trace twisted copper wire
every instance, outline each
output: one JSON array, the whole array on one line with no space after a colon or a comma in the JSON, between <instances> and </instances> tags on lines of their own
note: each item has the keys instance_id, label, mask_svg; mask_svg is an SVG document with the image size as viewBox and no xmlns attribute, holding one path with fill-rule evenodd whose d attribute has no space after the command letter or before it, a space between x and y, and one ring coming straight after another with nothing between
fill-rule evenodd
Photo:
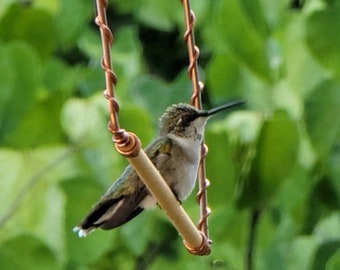
<instances>
[{"instance_id":1,"label":"twisted copper wire","mask_svg":"<svg viewBox=\"0 0 340 270\"><path fill-rule=\"evenodd\" d=\"M101 34L102 44L103 56L101 60L101 66L105 72L105 76L106 88L103 94L107 100L108 104L110 119L108 125L108 130L113 134L112 139L118 152L123 155L127 157L132 157L137 156L140 149L140 142L136 135L132 133L127 132L123 129L120 129L118 118L119 106L117 101L114 96L114 89L117 83L117 78L111 67L111 56L110 51L113 41L113 37L112 33L107 24L106 11L108 4L108 0L96 0L97 13L97 17L95 18L95 22L98 26Z\"/></svg>"},{"instance_id":2,"label":"twisted copper wire","mask_svg":"<svg viewBox=\"0 0 340 270\"><path fill-rule=\"evenodd\" d=\"M197 108L201 109L202 105L201 98L201 93L203 89L204 85L199 79L198 72L197 62L199 55L199 48L195 45L194 32L195 16L193 11L191 10L189 0L180 0L183 6L185 19L186 29L184 35L184 39L187 45L189 57L188 76L192 82L193 88L193 93L189 102ZM196 199L200 206L200 219L197 226L198 228L205 236L208 240L208 224L207 219L210 213L210 209L207 206L207 199L206 190L209 185L209 181L205 177L205 169L204 160L208 150L207 146L203 142L201 150L201 157L198 175L199 181L199 191L196 196Z\"/></svg>"},{"instance_id":3,"label":"twisted copper wire","mask_svg":"<svg viewBox=\"0 0 340 270\"><path fill-rule=\"evenodd\" d=\"M203 144L201 150L201 156L200 165L198 173L199 183L199 190L197 194L196 195L196 200L197 202L200 206L200 218L197 224L197 228L203 232L204 232L207 237L208 237L208 224L207 220L211 212L207 204L207 192L206 194L207 189L210 185L209 181L206 177L204 160L208 152L208 148L207 145ZM209 242L211 242L210 239Z\"/></svg>"},{"instance_id":4,"label":"twisted copper wire","mask_svg":"<svg viewBox=\"0 0 340 270\"><path fill-rule=\"evenodd\" d=\"M184 10L185 22L186 26L186 30L184 34L184 39L187 45L189 56L188 76L192 82L193 88L193 93L190 100L191 104L195 106L196 108L201 109L202 106L201 101L201 92L203 88L203 83L199 80L197 64L197 60L199 56L199 48L195 44L194 34L193 30L195 22L195 16L192 10L191 11L189 0L180 0L183 6Z\"/></svg>"}]
</instances>

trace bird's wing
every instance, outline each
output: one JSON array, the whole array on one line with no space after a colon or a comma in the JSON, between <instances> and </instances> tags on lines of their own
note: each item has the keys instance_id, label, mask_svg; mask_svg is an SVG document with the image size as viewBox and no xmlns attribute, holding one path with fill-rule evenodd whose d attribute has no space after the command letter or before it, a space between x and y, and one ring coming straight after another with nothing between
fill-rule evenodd
<instances>
[{"instance_id":1,"label":"bird's wing","mask_svg":"<svg viewBox=\"0 0 340 270\"><path fill-rule=\"evenodd\" d=\"M112 229L125 223L140 213L143 209L138 206L140 202L144 199L148 192L145 186L140 183L138 176L132 168L133 167L128 166L123 173L114 183L98 202L74 230L74 231L78 232L79 236L84 236L91 231L99 227L105 229Z\"/></svg>"},{"instance_id":2,"label":"bird's wing","mask_svg":"<svg viewBox=\"0 0 340 270\"><path fill-rule=\"evenodd\" d=\"M153 163L158 170L160 170L163 166L164 162L165 162L171 157L172 141L171 139L166 136L162 136L155 140L149 145L145 148L145 151L147 155Z\"/></svg>"},{"instance_id":3,"label":"bird's wing","mask_svg":"<svg viewBox=\"0 0 340 270\"><path fill-rule=\"evenodd\" d=\"M89 232L99 227L103 229L112 229L121 225L127 222L143 211L143 209L139 205L142 200L147 196L149 192L132 167L128 166L123 173L108 190L85 218L80 223L73 231L77 231L80 236L84 236ZM157 168L163 161L161 160L168 155L171 148L171 140L165 137L156 140L145 149L146 153L156 166Z\"/></svg>"}]
</instances>

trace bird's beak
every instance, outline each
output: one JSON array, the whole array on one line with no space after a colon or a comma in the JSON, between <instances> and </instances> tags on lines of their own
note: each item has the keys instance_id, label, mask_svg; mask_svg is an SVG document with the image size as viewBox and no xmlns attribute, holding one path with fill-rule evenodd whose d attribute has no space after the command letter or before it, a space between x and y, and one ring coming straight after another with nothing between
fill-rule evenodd
<instances>
[{"instance_id":1,"label":"bird's beak","mask_svg":"<svg viewBox=\"0 0 340 270\"><path fill-rule=\"evenodd\" d=\"M246 101L242 100L235 100L237 101L232 101L217 107L206 111L204 111L204 116L209 116L213 115L218 112L235 107L240 106L246 103Z\"/></svg>"}]
</instances>

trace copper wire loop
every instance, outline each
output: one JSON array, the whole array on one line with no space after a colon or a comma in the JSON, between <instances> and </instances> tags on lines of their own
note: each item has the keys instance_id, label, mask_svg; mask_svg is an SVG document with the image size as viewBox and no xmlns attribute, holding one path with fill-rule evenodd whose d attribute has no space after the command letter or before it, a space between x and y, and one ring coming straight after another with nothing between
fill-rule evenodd
<instances>
[{"instance_id":1,"label":"copper wire loop","mask_svg":"<svg viewBox=\"0 0 340 270\"><path fill-rule=\"evenodd\" d=\"M101 66L102 68L105 72L110 78L110 79L114 86L115 85L117 84L117 78L116 74L112 71L111 67L106 64L105 58L102 58L101 61Z\"/></svg>"},{"instance_id":2,"label":"copper wire loop","mask_svg":"<svg viewBox=\"0 0 340 270\"><path fill-rule=\"evenodd\" d=\"M201 158L205 158L208 153L209 150L207 145L205 144L203 144L201 148Z\"/></svg>"},{"instance_id":3,"label":"copper wire loop","mask_svg":"<svg viewBox=\"0 0 340 270\"><path fill-rule=\"evenodd\" d=\"M198 91L194 91L190 99L190 103L193 104L194 104L198 101L196 100L200 100L200 95L203 90L204 86L203 82L202 81L198 81Z\"/></svg>"},{"instance_id":4,"label":"copper wire loop","mask_svg":"<svg viewBox=\"0 0 340 270\"><path fill-rule=\"evenodd\" d=\"M202 197L206 190L210 185L210 181L206 178L204 180L204 184L205 190L199 190L196 195L196 201L199 205L200 203L200 199L201 201ZM210 215L208 214L204 215L206 216Z\"/></svg>"},{"instance_id":5,"label":"copper wire loop","mask_svg":"<svg viewBox=\"0 0 340 270\"><path fill-rule=\"evenodd\" d=\"M117 101L113 97L108 95L107 92L107 90L104 90L103 95L110 103L110 106L112 106L112 110L113 110L118 113L119 111L119 105ZM111 109L110 110L111 112Z\"/></svg>"},{"instance_id":6,"label":"copper wire loop","mask_svg":"<svg viewBox=\"0 0 340 270\"><path fill-rule=\"evenodd\" d=\"M103 30L106 36L108 42L111 47L113 43L113 36L111 31L107 25L103 22L99 17L98 15L95 19L95 23Z\"/></svg>"},{"instance_id":7,"label":"copper wire loop","mask_svg":"<svg viewBox=\"0 0 340 270\"><path fill-rule=\"evenodd\" d=\"M188 77L191 78L195 75L192 74L195 72L194 68L195 70L196 63L199 57L200 51L198 47L196 46L194 46L192 52L193 50L193 61L189 63L188 69L187 72Z\"/></svg>"},{"instance_id":8,"label":"copper wire loop","mask_svg":"<svg viewBox=\"0 0 340 270\"><path fill-rule=\"evenodd\" d=\"M204 233L200 231L200 233L202 237L202 242L200 246L198 247L190 247L184 240L183 243L185 247L188 251L190 253L194 255L198 255L202 256L205 255L209 255L211 251L209 244L211 243L211 241L207 239L207 238L204 234Z\"/></svg>"},{"instance_id":9,"label":"copper wire loop","mask_svg":"<svg viewBox=\"0 0 340 270\"><path fill-rule=\"evenodd\" d=\"M208 207L206 207L206 210L203 215L202 215L197 223L197 227L202 233L204 229L204 225L205 226L207 225L205 224L208 217L210 216L211 212L210 208ZM209 243L211 242L210 238L209 240L208 238Z\"/></svg>"}]
</instances>

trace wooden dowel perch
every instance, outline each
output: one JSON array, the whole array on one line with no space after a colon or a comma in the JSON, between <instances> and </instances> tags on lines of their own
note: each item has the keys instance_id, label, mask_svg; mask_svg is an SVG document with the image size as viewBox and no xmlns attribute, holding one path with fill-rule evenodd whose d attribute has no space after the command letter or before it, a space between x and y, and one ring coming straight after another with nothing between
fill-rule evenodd
<instances>
[{"instance_id":1,"label":"wooden dowel perch","mask_svg":"<svg viewBox=\"0 0 340 270\"><path fill-rule=\"evenodd\" d=\"M143 149L140 148L140 142L135 134L128 132L123 137L127 138L125 142L118 140L120 142L115 144L117 151L126 157L131 165L135 170L157 202L181 236L186 249L192 254L197 255L206 255L210 254L210 249L209 242L203 233L199 231L184 210L163 178L145 153Z\"/></svg>"},{"instance_id":2,"label":"wooden dowel perch","mask_svg":"<svg viewBox=\"0 0 340 270\"><path fill-rule=\"evenodd\" d=\"M168 217L183 239L186 247L191 253L193 251L201 256L202 251L207 252L208 248L210 253L209 244L206 239L196 227L184 210L174 195L169 187L163 179L158 170L156 169L143 150L140 150L139 155L133 158L127 158L149 190L156 199L159 205Z\"/></svg>"}]
</instances>

